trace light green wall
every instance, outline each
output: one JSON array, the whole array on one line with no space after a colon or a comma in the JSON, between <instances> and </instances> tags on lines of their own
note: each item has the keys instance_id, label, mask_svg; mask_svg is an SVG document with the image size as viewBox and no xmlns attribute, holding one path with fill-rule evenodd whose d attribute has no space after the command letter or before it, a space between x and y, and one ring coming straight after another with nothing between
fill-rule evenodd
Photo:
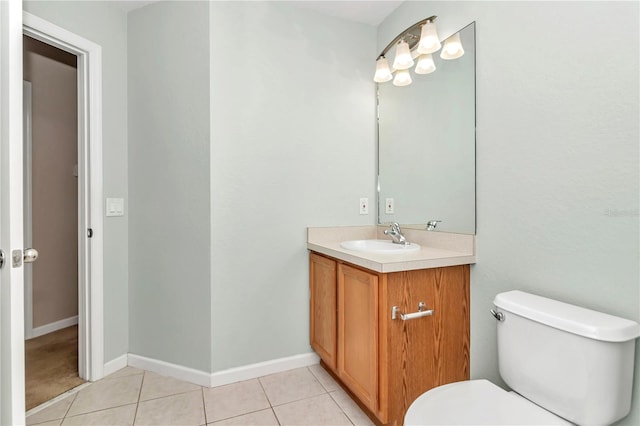
<instances>
[{"instance_id":1,"label":"light green wall","mask_svg":"<svg viewBox=\"0 0 640 426\"><path fill-rule=\"evenodd\" d=\"M130 331L129 352L151 358L203 371L209 371L211 362L210 343L210 225L209 146L210 142L209 101L209 4L205 2L178 2L164 1L130 12L128 20L129 180L130 199L129 260Z\"/></svg>"},{"instance_id":2,"label":"light green wall","mask_svg":"<svg viewBox=\"0 0 640 426\"><path fill-rule=\"evenodd\" d=\"M445 37L472 21L476 21L477 50L477 264L472 268L471 371L473 378L485 377L499 382L494 320L488 313L495 295L505 290L520 289L635 320L640 321L640 247L639 206L640 202L639 127L639 2L406 2L378 28L378 47L383 46L399 32L423 17L437 15L440 34ZM635 405L623 424L640 425L640 353L636 352Z\"/></svg>"},{"instance_id":3,"label":"light green wall","mask_svg":"<svg viewBox=\"0 0 640 426\"><path fill-rule=\"evenodd\" d=\"M321 15L285 2L211 2L211 179L212 357L212 371L311 352L308 341L308 256L306 246L306 226L374 224L375 219L375 88L371 81L375 56L375 28ZM369 216L359 216L359 197L369 197L371 207Z\"/></svg>"},{"instance_id":4,"label":"light green wall","mask_svg":"<svg viewBox=\"0 0 640 426\"><path fill-rule=\"evenodd\" d=\"M105 218L105 361L130 352L208 372L308 352L307 255L304 247L306 226L374 224L376 215L358 216L356 201L363 195L375 200L375 128L374 89L371 79L374 56L396 33L423 17L437 14L441 35L450 34L472 21L477 21L477 200L478 263L472 268L472 376L498 380L493 319L486 314L497 292L518 288L640 321L639 209L638 2L406 2L378 28L377 48L374 28L319 15L283 2L162 2L130 13L128 32L125 13L104 2L25 2L25 9L103 46L104 176L105 196L124 197L129 203L125 218ZM639 403L623 424L640 424Z\"/></svg>"},{"instance_id":5,"label":"light green wall","mask_svg":"<svg viewBox=\"0 0 640 426\"><path fill-rule=\"evenodd\" d=\"M374 223L376 214L358 215L358 198L367 197L375 204L375 109L370 60L375 54L375 28L328 17L282 2L255 2L240 4L229 2L160 2L130 12L128 17L111 2L27 2L24 8L103 46L105 195L126 198L126 217L105 220L105 361L128 352L204 371L213 371L308 352L308 275L305 242L307 226ZM131 224L128 231L114 225Z\"/></svg>"},{"instance_id":6,"label":"light green wall","mask_svg":"<svg viewBox=\"0 0 640 426\"><path fill-rule=\"evenodd\" d=\"M128 197L127 174L127 65L126 14L110 2L90 1L24 1L23 9L91 41L102 46L102 71L103 85L102 89L103 137L103 185L104 197L116 197L125 199L125 209ZM128 276L127 272L128 258L127 234L129 218L125 211L125 217L104 217L104 360L109 361L128 352Z\"/></svg>"}]
</instances>

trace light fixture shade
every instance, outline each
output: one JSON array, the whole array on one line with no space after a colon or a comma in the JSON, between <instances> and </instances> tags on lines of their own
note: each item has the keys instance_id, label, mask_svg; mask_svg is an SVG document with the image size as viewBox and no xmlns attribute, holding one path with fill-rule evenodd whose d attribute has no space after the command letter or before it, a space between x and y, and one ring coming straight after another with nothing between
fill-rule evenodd
<instances>
[{"instance_id":1,"label":"light fixture shade","mask_svg":"<svg viewBox=\"0 0 640 426\"><path fill-rule=\"evenodd\" d=\"M374 81L378 83L387 82L393 78L389 65L388 60L383 56L376 61L376 69L374 77Z\"/></svg>"},{"instance_id":2,"label":"light fixture shade","mask_svg":"<svg viewBox=\"0 0 640 426\"><path fill-rule=\"evenodd\" d=\"M426 54L433 53L437 51L441 48L441 44L437 33L436 26L434 22L429 21L422 26L421 33L421 37L417 49L418 53L422 54Z\"/></svg>"},{"instance_id":3,"label":"light fixture shade","mask_svg":"<svg viewBox=\"0 0 640 426\"><path fill-rule=\"evenodd\" d=\"M415 69L415 73L420 74L428 74L433 72L437 69L433 60L432 54L425 54L419 56Z\"/></svg>"},{"instance_id":4,"label":"light fixture shade","mask_svg":"<svg viewBox=\"0 0 640 426\"><path fill-rule=\"evenodd\" d=\"M405 40L401 40L396 47L396 53L393 65L393 68L397 70L405 70L411 68L414 64L408 43Z\"/></svg>"},{"instance_id":5,"label":"light fixture shade","mask_svg":"<svg viewBox=\"0 0 640 426\"><path fill-rule=\"evenodd\" d=\"M395 75L393 82L394 86L406 86L411 84L412 80L409 71L405 69L406 70L398 70Z\"/></svg>"},{"instance_id":6,"label":"light fixture shade","mask_svg":"<svg viewBox=\"0 0 640 426\"><path fill-rule=\"evenodd\" d=\"M445 40L444 46L441 52L441 58L449 60L450 59L455 59L460 57L464 55L464 50L460 39L460 35L461 34L457 33Z\"/></svg>"}]
</instances>

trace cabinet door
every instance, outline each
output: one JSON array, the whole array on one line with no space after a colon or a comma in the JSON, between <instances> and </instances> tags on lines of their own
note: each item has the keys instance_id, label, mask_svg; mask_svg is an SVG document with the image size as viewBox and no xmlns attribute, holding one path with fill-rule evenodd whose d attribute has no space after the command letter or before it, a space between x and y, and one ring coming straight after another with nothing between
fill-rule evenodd
<instances>
[{"instance_id":1,"label":"cabinet door","mask_svg":"<svg viewBox=\"0 0 640 426\"><path fill-rule=\"evenodd\" d=\"M382 353L383 373L389 383L382 391L381 398L388 403L389 417L401 424L408 406L422 393L434 387L453 382L469 379L469 265L458 266L387 274L381 288L381 309L384 313L383 324L386 350ZM391 319L392 306L398 306L402 313L412 313L418 311L419 302L425 302L427 310L432 309L434 315L404 321L399 318Z\"/></svg>"},{"instance_id":2,"label":"cabinet door","mask_svg":"<svg viewBox=\"0 0 640 426\"><path fill-rule=\"evenodd\" d=\"M378 402L378 276L343 264L338 264L338 375L345 385L372 411L376 413Z\"/></svg>"},{"instance_id":3,"label":"cabinet door","mask_svg":"<svg viewBox=\"0 0 640 426\"><path fill-rule=\"evenodd\" d=\"M327 366L335 371L336 367L336 284L336 261L311 253L310 258L310 344Z\"/></svg>"}]
</instances>

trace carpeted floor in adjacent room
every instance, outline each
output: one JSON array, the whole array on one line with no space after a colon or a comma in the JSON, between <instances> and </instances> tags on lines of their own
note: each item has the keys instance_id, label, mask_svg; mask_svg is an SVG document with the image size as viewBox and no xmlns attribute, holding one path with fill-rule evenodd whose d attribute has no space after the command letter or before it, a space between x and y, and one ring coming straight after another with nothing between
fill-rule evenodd
<instances>
[{"instance_id":1,"label":"carpeted floor in adjacent room","mask_svg":"<svg viewBox=\"0 0 640 426\"><path fill-rule=\"evenodd\" d=\"M26 409L28 410L41 404L83 383L83 379L78 377L78 329L77 325L25 341L25 367Z\"/></svg>"}]
</instances>

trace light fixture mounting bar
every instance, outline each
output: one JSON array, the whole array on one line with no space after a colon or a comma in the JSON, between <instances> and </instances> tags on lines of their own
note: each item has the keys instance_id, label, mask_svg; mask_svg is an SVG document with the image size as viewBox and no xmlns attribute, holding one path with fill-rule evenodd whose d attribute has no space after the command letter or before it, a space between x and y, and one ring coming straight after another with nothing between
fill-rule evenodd
<instances>
[{"instance_id":1,"label":"light fixture mounting bar","mask_svg":"<svg viewBox=\"0 0 640 426\"><path fill-rule=\"evenodd\" d=\"M392 47L396 45L400 40L404 39L409 45L410 49L413 49L420 39L421 27L425 24L429 22L434 22L438 17L434 15L418 22L409 27L403 31L387 45L383 51L378 55L377 59L384 57Z\"/></svg>"}]
</instances>

